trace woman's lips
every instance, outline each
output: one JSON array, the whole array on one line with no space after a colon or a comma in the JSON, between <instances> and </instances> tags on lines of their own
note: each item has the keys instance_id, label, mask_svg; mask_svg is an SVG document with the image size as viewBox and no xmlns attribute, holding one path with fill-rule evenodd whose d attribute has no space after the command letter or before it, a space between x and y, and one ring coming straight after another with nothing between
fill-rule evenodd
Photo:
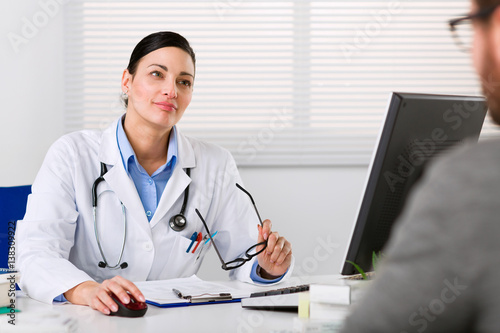
<instances>
[{"instance_id":1,"label":"woman's lips","mask_svg":"<svg viewBox=\"0 0 500 333\"><path fill-rule=\"evenodd\" d=\"M174 104L166 102L155 102L153 103L161 109L165 111L176 111L177 109L177 108Z\"/></svg>"}]
</instances>

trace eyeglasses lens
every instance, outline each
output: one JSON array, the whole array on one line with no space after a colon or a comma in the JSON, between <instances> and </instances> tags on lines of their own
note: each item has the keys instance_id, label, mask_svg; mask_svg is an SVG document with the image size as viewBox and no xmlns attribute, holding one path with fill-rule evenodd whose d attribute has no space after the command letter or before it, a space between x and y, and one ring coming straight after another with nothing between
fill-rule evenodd
<instances>
[{"instance_id":1,"label":"eyeglasses lens","mask_svg":"<svg viewBox=\"0 0 500 333\"><path fill-rule=\"evenodd\" d=\"M469 53L472 48L474 33L472 23L470 20L465 20L460 22L454 26L453 36L457 45L460 49Z\"/></svg>"}]
</instances>

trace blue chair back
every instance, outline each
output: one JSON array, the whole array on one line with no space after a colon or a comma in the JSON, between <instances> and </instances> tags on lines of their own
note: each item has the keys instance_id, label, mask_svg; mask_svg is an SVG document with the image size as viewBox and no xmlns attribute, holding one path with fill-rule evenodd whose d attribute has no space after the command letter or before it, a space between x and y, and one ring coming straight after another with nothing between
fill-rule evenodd
<instances>
[{"instance_id":1,"label":"blue chair back","mask_svg":"<svg viewBox=\"0 0 500 333\"><path fill-rule=\"evenodd\" d=\"M12 236L9 240L9 232L10 232L11 237L15 231L16 221L23 218L26 210L27 198L31 191L31 185L24 185L26 186L4 187L0 187L0 268L8 268L8 250L12 242Z\"/></svg>"}]
</instances>

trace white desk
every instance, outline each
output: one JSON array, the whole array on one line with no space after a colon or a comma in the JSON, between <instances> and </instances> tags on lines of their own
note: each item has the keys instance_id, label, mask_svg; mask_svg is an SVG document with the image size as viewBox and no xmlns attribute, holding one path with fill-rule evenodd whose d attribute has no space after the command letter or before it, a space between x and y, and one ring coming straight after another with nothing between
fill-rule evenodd
<instances>
[{"instance_id":1,"label":"white desk","mask_svg":"<svg viewBox=\"0 0 500 333\"><path fill-rule=\"evenodd\" d=\"M147 332L201 332L205 333L216 332L256 333L261 332L291 332L293 327L293 320L299 315L289 312L265 311L242 309L239 302L233 303L192 306L176 308L160 308L149 305L148 311L144 317L138 318L123 318L104 315L88 307L69 304L53 305L44 304L26 297L18 297L16 301L16 307L22 311L16 314L16 323L22 323L24 317L34 313L38 314L49 313L56 311L61 314L76 319L78 323L79 332L136 332L140 333ZM326 282L339 277L337 276L314 276L310 277L293 278L286 283L276 285L265 289L275 289L284 286ZM264 289L260 287L236 281L220 282L231 287L253 291ZM1 315L0 320L6 322L8 317Z\"/></svg>"}]
</instances>

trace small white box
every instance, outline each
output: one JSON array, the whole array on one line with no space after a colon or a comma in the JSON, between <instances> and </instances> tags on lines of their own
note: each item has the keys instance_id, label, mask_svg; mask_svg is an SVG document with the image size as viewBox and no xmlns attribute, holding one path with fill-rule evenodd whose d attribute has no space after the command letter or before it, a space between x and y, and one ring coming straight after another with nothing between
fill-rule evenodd
<instances>
[{"instance_id":1,"label":"small white box","mask_svg":"<svg viewBox=\"0 0 500 333\"><path fill-rule=\"evenodd\" d=\"M0 271L0 307L5 307L10 305L12 300L15 296L15 286L19 281L19 273L16 272Z\"/></svg>"}]
</instances>

